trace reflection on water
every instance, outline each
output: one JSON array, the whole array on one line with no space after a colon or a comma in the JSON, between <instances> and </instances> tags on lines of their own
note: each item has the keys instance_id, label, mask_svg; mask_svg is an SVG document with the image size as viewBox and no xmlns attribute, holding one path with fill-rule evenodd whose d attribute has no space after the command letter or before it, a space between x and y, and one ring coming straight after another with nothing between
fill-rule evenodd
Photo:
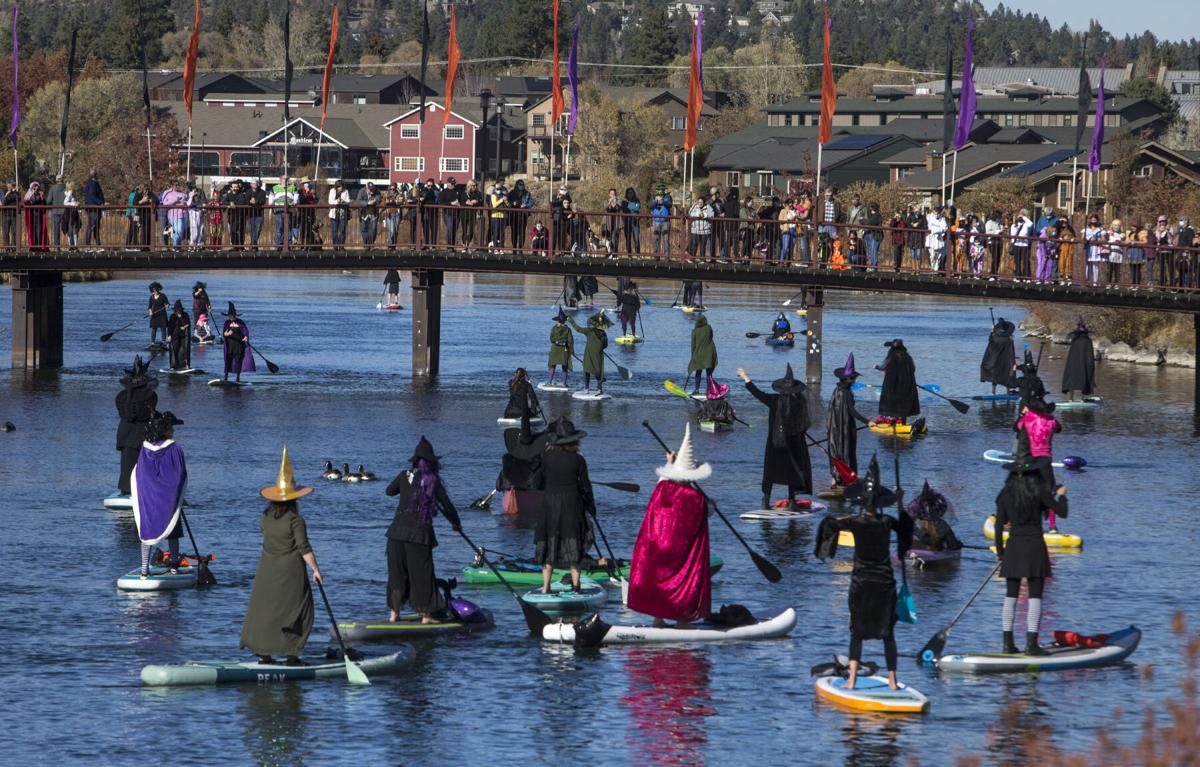
<instances>
[{"instance_id":1,"label":"reflection on water","mask_svg":"<svg viewBox=\"0 0 1200 767\"><path fill-rule=\"evenodd\" d=\"M624 664L628 688L621 698L621 705L629 712L631 725L626 735L626 741L635 756L634 763L647 764L695 765L703 762L707 740L705 719L717 713L710 688L710 663L704 650L691 648L631 648L626 656Z\"/></svg>"},{"instance_id":2,"label":"reflection on water","mask_svg":"<svg viewBox=\"0 0 1200 767\"><path fill-rule=\"evenodd\" d=\"M855 713L845 712L845 724L840 730L848 749L843 763L848 767L887 767L904 763L912 754L907 752L901 742L903 718L881 714Z\"/></svg>"},{"instance_id":3,"label":"reflection on water","mask_svg":"<svg viewBox=\"0 0 1200 767\"><path fill-rule=\"evenodd\" d=\"M268 765L305 765L311 753L306 730L309 716L305 708L305 686L297 684L245 686L236 691L242 695L236 711L242 722L242 738L245 749L255 764Z\"/></svg>"}]
</instances>

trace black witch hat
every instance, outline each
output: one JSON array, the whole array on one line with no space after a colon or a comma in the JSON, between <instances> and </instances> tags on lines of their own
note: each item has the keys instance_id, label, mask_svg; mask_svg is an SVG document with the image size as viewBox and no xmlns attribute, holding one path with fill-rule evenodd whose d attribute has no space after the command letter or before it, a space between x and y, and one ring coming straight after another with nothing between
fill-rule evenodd
<instances>
[{"instance_id":1,"label":"black witch hat","mask_svg":"<svg viewBox=\"0 0 1200 767\"><path fill-rule=\"evenodd\" d=\"M159 282L155 281L155 282L150 283L148 287L151 292L157 291L161 292L163 288Z\"/></svg>"},{"instance_id":2,"label":"black witch hat","mask_svg":"<svg viewBox=\"0 0 1200 767\"><path fill-rule=\"evenodd\" d=\"M553 319L554 322L560 323L564 323L568 320L568 316L560 305L557 315Z\"/></svg>"},{"instance_id":3,"label":"black witch hat","mask_svg":"<svg viewBox=\"0 0 1200 767\"><path fill-rule=\"evenodd\" d=\"M422 459L432 463L441 460L439 456L435 455L432 445L424 435L422 435L413 455L410 460L415 464L418 460Z\"/></svg>"},{"instance_id":4,"label":"black witch hat","mask_svg":"<svg viewBox=\"0 0 1200 767\"><path fill-rule=\"evenodd\" d=\"M784 378L776 379L772 384L772 389L777 392L784 395L801 393L806 389L805 384L795 379L791 365L788 363Z\"/></svg>"},{"instance_id":5,"label":"black witch hat","mask_svg":"<svg viewBox=\"0 0 1200 767\"><path fill-rule=\"evenodd\" d=\"M878 509L894 504L898 498L892 490L883 485L876 456L873 453L866 475L857 482L846 488L844 497L859 505L870 505L874 508Z\"/></svg>"},{"instance_id":6,"label":"black witch hat","mask_svg":"<svg viewBox=\"0 0 1200 767\"><path fill-rule=\"evenodd\" d=\"M181 300L177 299L173 307L173 311L180 314L184 313L184 308Z\"/></svg>"},{"instance_id":7,"label":"black witch hat","mask_svg":"<svg viewBox=\"0 0 1200 767\"><path fill-rule=\"evenodd\" d=\"M135 358L132 368L124 370L125 374L119 382L124 386L129 388L147 385L153 385L157 383L157 379L151 376L149 370L149 365L139 353Z\"/></svg>"},{"instance_id":8,"label":"black witch hat","mask_svg":"<svg viewBox=\"0 0 1200 767\"><path fill-rule=\"evenodd\" d=\"M1011 337L1015 329L1015 325L1001 316L996 322L993 329L993 333L998 337Z\"/></svg>"},{"instance_id":9,"label":"black witch hat","mask_svg":"<svg viewBox=\"0 0 1200 767\"><path fill-rule=\"evenodd\" d=\"M576 429L572 421L566 418L559 418L553 423L552 427L553 437L550 444L557 445L565 445L579 442L586 435L586 431Z\"/></svg>"},{"instance_id":10,"label":"black witch hat","mask_svg":"<svg viewBox=\"0 0 1200 767\"><path fill-rule=\"evenodd\" d=\"M884 346L890 348L900 351L907 351L901 338L897 338L890 341L885 342Z\"/></svg>"},{"instance_id":11,"label":"black witch hat","mask_svg":"<svg viewBox=\"0 0 1200 767\"><path fill-rule=\"evenodd\" d=\"M226 314L229 318L234 319L238 317L236 309L234 304L231 300L230 302L228 302Z\"/></svg>"}]
</instances>

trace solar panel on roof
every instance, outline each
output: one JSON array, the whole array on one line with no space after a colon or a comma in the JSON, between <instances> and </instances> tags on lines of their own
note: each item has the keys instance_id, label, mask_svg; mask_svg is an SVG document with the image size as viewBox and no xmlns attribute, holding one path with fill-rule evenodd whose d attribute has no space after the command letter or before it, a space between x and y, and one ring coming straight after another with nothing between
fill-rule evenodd
<instances>
[{"instance_id":1,"label":"solar panel on roof","mask_svg":"<svg viewBox=\"0 0 1200 767\"><path fill-rule=\"evenodd\" d=\"M888 135L872 134L859 134L855 135L848 135L824 147L827 151L861 151L867 149L892 137Z\"/></svg>"},{"instance_id":2,"label":"solar panel on roof","mask_svg":"<svg viewBox=\"0 0 1200 767\"><path fill-rule=\"evenodd\" d=\"M1070 149L1059 149L1036 160L1030 161L1010 169L1000 174L1001 177L1025 176L1038 173L1054 165L1069 159L1074 155L1074 151Z\"/></svg>"}]
</instances>

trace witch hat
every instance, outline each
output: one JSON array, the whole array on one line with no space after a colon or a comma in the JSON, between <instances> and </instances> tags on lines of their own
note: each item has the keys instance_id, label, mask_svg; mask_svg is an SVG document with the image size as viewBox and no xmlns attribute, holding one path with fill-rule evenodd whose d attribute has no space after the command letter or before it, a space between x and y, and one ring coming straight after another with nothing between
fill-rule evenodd
<instances>
[{"instance_id":1,"label":"witch hat","mask_svg":"<svg viewBox=\"0 0 1200 767\"><path fill-rule=\"evenodd\" d=\"M1077 326L1075 332L1085 334L1090 332L1086 324L1082 315L1077 315Z\"/></svg>"},{"instance_id":2,"label":"witch hat","mask_svg":"<svg viewBox=\"0 0 1200 767\"><path fill-rule=\"evenodd\" d=\"M890 341L885 342L884 346L888 348L892 348L901 351L907 351L901 338L897 338Z\"/></svg>"},{"instance_id":3,"label":"witch hat","mask_svg":"<svg viewBox=\"0 0 1200 767\"><path fill-rule=\"evenodd\" d=\"M568 316L560 305L557 315L554 317L553 321L559 323L564 323L568 320Z\"/></svg>"},{"instance_id":4,"label":"witch hat","mask_svg":"<svg viewBox=\"0 0 1200 767\"><path fill-rule=\"evenodd\" d=\"M845 380L852 380L859 376L855 368L854 356L851 351L844 366L834 370L834 374L837 378Z\"/></svg>"},{"instance_id":5,"label":"witch hat","mask_svg":"<svg viewBox=\"0 0 1200 767\"><path fill-rule=\"evenodd\" d=\"M159 282L155 281L155 282L150 283L148 287L151 292L157 291L161 292L163 288Z\"/></svg>"},{"instance_id":6,"label":"witch hat","mask_svg":"<svg viewBox=\"0 0 1200 767\"><path fill-rule=\"evenodd\" d=\"M410 460L414 464L419 460L424 460L431 463L438 461L441 458L435 454L432 445L423 434Z\"/></svg>"},{"instance_id":7,"label":"witch hat","mask_svg":"<svg viewBox=\"0 0 1200 767\"><path fill-rule=\"evenodd\" d=\"M661 478L681 482L696 481L705 479L711 476L712 470L710 464L706 463L696 466L690 434L690 424L685 424L685 432L680 446L672 463L657 468L656 473Z\"/></svg>"},{"instance_id":8,"label":"witch hat","mask_svg":"<svg viewBox=\"0 0 1200 767\"><path fill-rule=\"evenodd\" d=\"M185 311L181 300L177 299L173 307L173 311L181 314Z\"/></svg>"},{"instance_id":9,"label":"witch hat","mask_svg":"<svg viewBox=\"0 0 1200 767\"><path fill-rule=\"evenodd\" d=\"M860 505L870 505L874 508L878 509L894 504L897 499L893 491L882 484L877 458L873 453L866 475L845 490L844 497Z\"/></svg>"},{"instance_id":10,"label":"witch hat","mask_svg":"<svg viewBox=\"0 0 1200 767\"><path fill-rule=\"evenodd\" d=\"M149 366L147 362L143 361L142 357L139 353L135 358L132 368L124 370L125 374L119 382L126 387L133 387L145 385L153 385L157 383L157 379L151 376L149 372Z\"/></svg>"},{"instance_id":11,"label":"witch hat","mask_svg":"<svg viewBox=\"0 0 1200 767\"><path fill-rule=\"evenodd\" d=\"M718 400L724 398L730 390L728 385L717 383L715 378L709 378L708 386L705 397L709 400Z\"/></svg>"},{"instance_id":12,"label":"witch hat","mask_svg":"<svg viewBox=\"0 0 1200 767\"><path fill-rule=\"evenodd\" d=\"M944 518L948 513L953 514L952 508L945 496L932 489L926 479L919 495L908 505L908 513L916 519L935 521Z\"/></svg>"},{"instance_id":13,"label":"witch hat","mask_svg":"<svg viewBox=\"0 0 1200 767\"><path fill-rule=\"evenodd\" d=\"M227 305L227 309L226 314L230 319L236 319L238 315L234 304L231 300Z\"/></svg>"},{"instance_id":14,"label":"witch hat","mask_svg":"<svg viewBox=\"0 0 1200 767\"><path fill-rule=\"evenodd\" d=\"M271 501L278 502L292 501L305 496L312 492L312 488L295 485L292 463L285 445L283 451L281 463L275 484L262 488L260 494L265 498Z\"/></svg>"},{"instance_id":15,"label":"witch hat","mask_svg":"<svg viewBox=\"0 0 1200 767\"><path fill-rule=\"evenodd\" d=\"M587 434L586 431L576 429L571 421L565 418L560 418L554 422L552 431L554 435L551 441L552 445L565 445L575 443L581 440Z\"/></svg>"},{"instance_id":16,"label":"witch hat","mask_svg":"<svg viewBox=\"0 0 1200 767\"><path fill-rule=\"evenodd\" d=\"M788 363L784 378L776 379L772 384L772 389L781 394L794 394L803 392L805 388L805 384L796 380L790 363Z\"/></svg>"}]
</instances>

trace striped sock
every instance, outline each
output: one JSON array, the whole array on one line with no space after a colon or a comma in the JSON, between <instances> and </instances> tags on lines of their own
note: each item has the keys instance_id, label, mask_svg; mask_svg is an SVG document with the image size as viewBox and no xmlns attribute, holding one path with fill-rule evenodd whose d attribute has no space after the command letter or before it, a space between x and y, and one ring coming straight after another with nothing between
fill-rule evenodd
<instances>
[{"instance_id":1,"label":"striped sock","mask_svg":"<svg viewBox=\"0 0 1200 767\"><path fill-rule=\"evenodd\" d=\"M1035 634L1039 632L1042 607L1042 598L1031 598L1028 600L1027 621L1027 632Z\"/></svg>"},{"instance_id":2,"label":"striped sock","mask_svg":"<svg viewBox=\"0 0 1200 767\"><path fill-rule=\"evenodd\" d=\"M1017 599L1014 597L1005 597L1002 612L1002 630L1006 632L1012 632L1015 620L1015 611Z\"/></svg>"},{"instance_id":3,"label":"striped sock","mask_svg":"<svg viewBox=\"0 0 1200 767\"><path fill-rule=\"evenodd\" d=\"M141 562L142 572L147 572L149 569L149 564L152 547L152 545L143 543L141 545Z\"/></svg>"}]
</instances>

